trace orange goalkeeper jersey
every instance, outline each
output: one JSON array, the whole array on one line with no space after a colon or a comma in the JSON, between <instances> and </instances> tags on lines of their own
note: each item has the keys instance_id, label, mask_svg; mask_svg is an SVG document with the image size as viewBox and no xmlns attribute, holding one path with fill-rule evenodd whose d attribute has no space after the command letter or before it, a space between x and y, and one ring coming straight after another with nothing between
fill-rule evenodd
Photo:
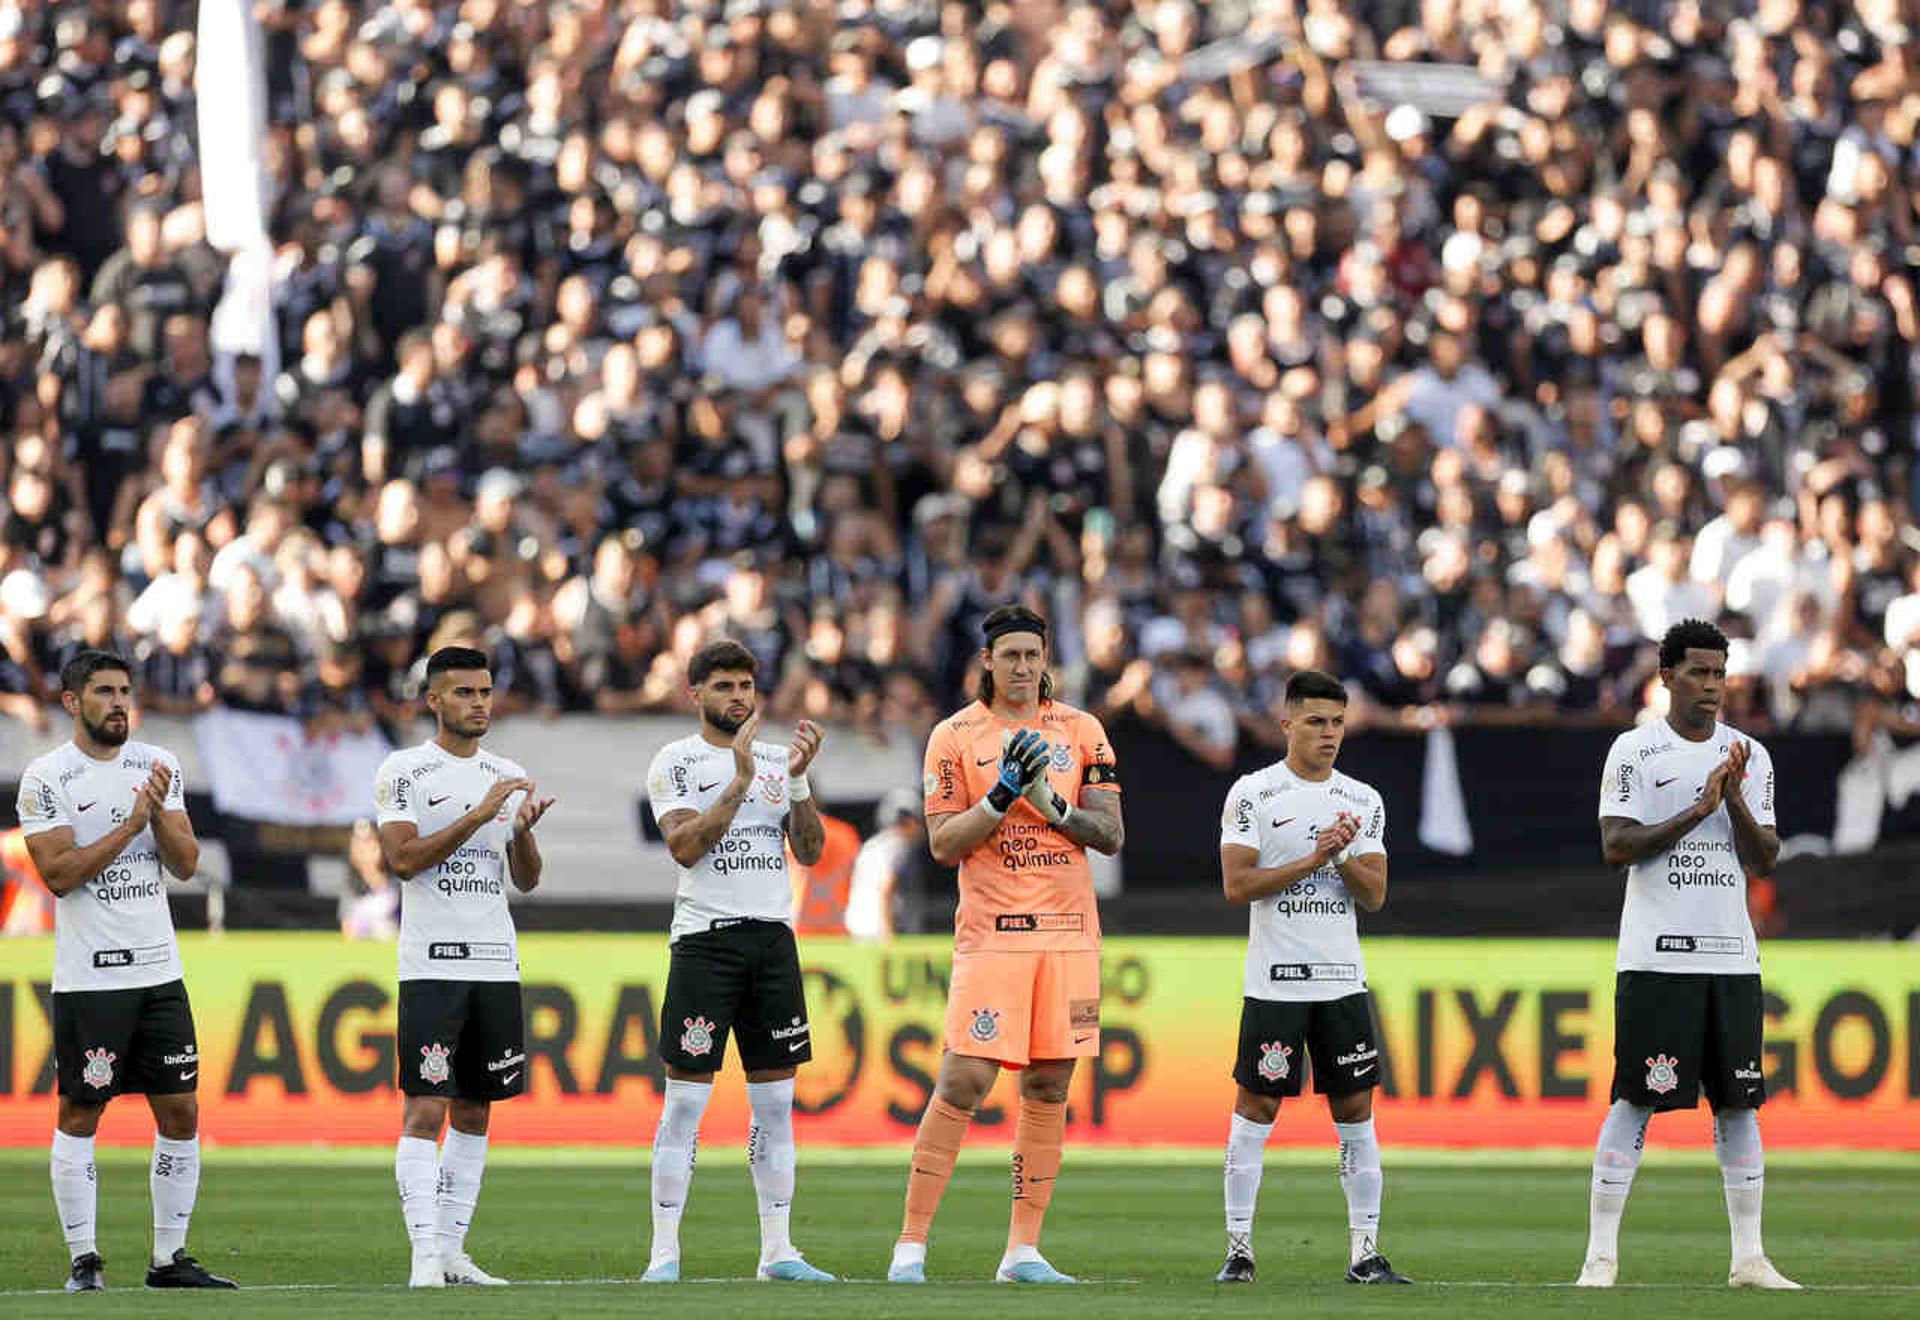
<instances>
[{"instance_id":1,"label":"orange goalkeeper jersey","mask_svg":"<svg viewBox=\"0 0 1920 1320\"><path fill-rule=\"evenodd\" d=\"M1085 848L1049 825L1031 804L1019 798L994 831L960 862L955 952L986 950L1044 950L1099 949L1099 919ZM962 812L985 796L996 780L1004 741L1022 725L999 718L977 701L935 727L925 756L925 809L928 815ZM1047 701L1027 727L1036 729L1053 749L1047 772L1049 785L1069 802L1077 804L1084 786L1119 792L1114 756L1103 727L1094 716L1059 702Z\"/></svg>"}]
</instances>

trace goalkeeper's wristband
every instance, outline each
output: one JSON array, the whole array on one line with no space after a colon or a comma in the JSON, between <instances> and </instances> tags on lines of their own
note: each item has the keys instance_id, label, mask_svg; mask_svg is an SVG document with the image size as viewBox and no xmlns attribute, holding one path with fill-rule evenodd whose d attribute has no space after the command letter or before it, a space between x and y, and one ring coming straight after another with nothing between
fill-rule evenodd
<instances>
[{"instance_id":1,"label":"goalkeeper's wristband","mask_svg":"<svg viewBox=\"0 0 1920 1320\"><path fill-rule=\"evenodd\" d=\"M1003 783L997 781L983 800L983 805L987 812L996 819L1004 817L1020 794Z\"/></svg>"},{"instance_id":2,"label":"goalkeeper's wristband","mask_svg":"<svg viewBox=\"0 0 1920 1320\"><path fill-rule=\"evenodd\" d=\"M1072 806L1061 795L1054 791L1048 789L1048 796L1050 800L1050 812L1046 813L1048 817L1049 823L1057 827L1063 826L1072 811Z\"/></svg>"},{"instance_id":3,"label":"goalkeeper's wristband","mask_svg":"<svg viewBox=\"0 0 1920 1320\"><path fill-rule=\"evenodd\" d=\"M800 802L809 800L812 796L810 784L806 776L804 774L797 776L789 776L788 795L790 802Z\"/></svg>"}]
</instances>

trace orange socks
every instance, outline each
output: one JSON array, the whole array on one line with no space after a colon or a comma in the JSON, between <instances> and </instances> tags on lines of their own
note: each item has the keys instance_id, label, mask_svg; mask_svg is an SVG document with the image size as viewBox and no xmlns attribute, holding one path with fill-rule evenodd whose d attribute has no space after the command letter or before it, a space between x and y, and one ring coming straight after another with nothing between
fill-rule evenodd
<instances>
[{"instance_id":1,"label":"orange socks","mask_svg":"<svg viewBox=\"0 0 1920 1320\"><path fill-rule=\"evenodd\" d=\"M917 1133L913 1149L901 1242L925 1244L930 1226L951 1176L974 1113L932 1098ZM1054 1146L1054 1168L1059 1162L1057 1135ZM1020 1130L1025 1131L1024 1107Z\"/></svg>"},{"instance_id":2,"label":"orange socks","mask_svg":"<svg viewBox=\"0 0 1920 1320\"><path fill-rule=\"evenodd\" d=\"M1020 1104L1012 1157L1012 1210L1007 1247L1010 1252L1017 1246L1036 1246L1062 1160L1066 1105L1023 1098Z\"/></svg>"}]
</instances>

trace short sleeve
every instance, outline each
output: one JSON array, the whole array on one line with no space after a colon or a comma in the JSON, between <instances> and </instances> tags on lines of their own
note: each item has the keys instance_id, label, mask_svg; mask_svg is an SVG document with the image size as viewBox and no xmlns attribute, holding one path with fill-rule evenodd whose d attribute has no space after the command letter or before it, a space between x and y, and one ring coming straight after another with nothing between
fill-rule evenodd
<instances>
[{"instance_id":1,"label":"short sleeve","mask_svg":"<svg viewBox=\"0 0 1920 1320\"><path fill-rule=\"evenodd\" d=\"M1770 754L1759 742L1749 739L1751 754L1742 794L1757 823L1769 827L1776 827L1775 800L1775 773Z\"/></svg>"},{"instance_id":2,"label":"short sleeve","mask_svg":"<svg viewBox=\"0 0 1920 1320\"><path fill-rule=\"evenodd\" d=\"M73 828L74 822L65 802L53 783L41 772L31 772L21 780L16 801L16 808L22 832L28 837L63 827Z\"/></svg>"},{"instance_id":3,"label":"short sleeve","mask_svg":"<svg viewBox=\"0 0 1920 1320\"><path fill-rule=\"evenodd\" d=\"M406 762L397 757L390 757L382 763L377 774L374 795L378 824L405 822L419 825L414 798L414 786L408 774Z\"/></svg>"},{"instance_id":4,"label":"short sleeve","mask_svg":"<svg viewBox=\"0 0 1920 1320\"><path fill-rule=\"evenodd\" d=\"M1100 721L1093 715L1085 714L1080 725L1081 741L1079 751L1083 774L1082 787L1096 787L1119 793L1121 787L1113 747Z\"/></svg>"},{"instance_id":5,"label":"short sleeve","mask_svg":"<svg viewBox=\"0 0 1920 1320\"><path fill-rule=\"evenodd\" d=\"M943 725L936 728L929 740L925 755L923 781L924 808L926 815L947 814L963 811L972 805L967 796L958 737L950 726Z\"/></svg>"},{"instance_id":6,"label":"short sleeve","mask_svg":"<svg viewBox=\"0 0 1920 1320\"><path fill-rule=\"evenodd\" d=\"M1637 823L1646 823L1644 775L1632 755L1633 749L1625 735L1615 740L1609 752L1602 778L1598 814L1599 818L1616 817L1632 820Z\"/></svg>"},{"instance_id":7,"label":"short sleeve","mask_svg":"<svg viewBox=\"0 0 1920 1320\"><path fill-rule=\"evenodd\" d=\"M1371 791L1372 803L1366 814L1359 832L1344 851L1347 857L1386 854L1384 800L1377 791Z\"/></svg>"},{"instance_id":8,"label":"short sleeve","mask_svg":"<svg viewBox=\"0 0 1920 1320\"><path fill-rule=\"evenodd\" d=\"M649 808L657 825L667 815L680 810L698 810L692 774L684 759L677 759L670 747L657 754L649 767L647 785Z\"/></svg>"},{"instance_id":9,"label":"short sleeve","mask_svg":"<svg viewBox=\"0 0 1920 1320\"><path fill-rule=\"evenodd\" d=\"M1252 783L1243 777L1235 783L1224 805L1221 824L1221 846L1237 845L1258 851L1261 845Z\"/></svg>"}]
</instances>

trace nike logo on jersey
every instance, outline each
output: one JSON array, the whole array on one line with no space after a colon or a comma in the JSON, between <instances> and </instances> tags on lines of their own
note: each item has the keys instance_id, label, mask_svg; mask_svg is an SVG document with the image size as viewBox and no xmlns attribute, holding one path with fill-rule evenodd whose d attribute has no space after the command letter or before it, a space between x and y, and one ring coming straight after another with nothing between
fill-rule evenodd
<instances>
[{"instance_id":1,"label":"nike logo on jersey","mask_svg":"<svg viewBox=\"0 0 1920 1320\"><path fill-rule=\"evenodd\" d=\"M1370 1072L1375 1068L1375 1064L1369 1063L1364 1067L1353 1069L1353 1075L1357 1077L1362 1076Z\"/></svg>"},{"instance_id":2,"label":"nike logo on jersey","mask_svg":"<svg viewBox=\"0 0 1920 1320\"><path fill-rule=\"evenodd\" d=\"M1073 1037L1073 1043L1077 1045L1089 1042L1094 1037L1089 1033L1087 1034L1078 1034Z\"/></svg>"},{"instance_id":3,"label":"nike logo on jersey","mask_svg":"<svg viewBox=\"0 0 1920 1320\"><path fill-rule=\"evenodd\" d=\"M179 1080L184 1081L188 1081L193 1079L197 1076L198 1068L193 1070L181 1072Z\"/></svg>"},{"instance_id":4,"label":"nike logo on jersey","mask_svg":"<svg viewBox=\"0 0 1920 1320\"><path fill-rule=\"evenodd\" d=\"M985 767L996 763L999 758L993 757L976 760L976 765L980 767Z\"/></svg>"},{"instance_id":5,"label":"nike logo on jersey","mask_svg":"<svg viewBox=\"0 0 1920 1320\"><path fill-rule=\"evenodd\" d=\"M510 1085L521 1075L519 1069L502 1077L501 1082L503 1086Z\"/></svg>"},{"instance_id":6,"label":"nike logo on jersey","mask_svg":"<svg viewBox=\"0 0 1920 1320\"><path fill-rule=\"evenodd\" d=\"M789 1053L796 1052L806 1047L808 1042L804 1041L790 1042L787 1046Z\"/></svg>"},{"instance_id":7,"label":"nike logo on jersey","mask_svg":"<svg viewBox=\"0 0 1920 1320\"><path fill-rule=\"evenodd\" d=\"M97 804L97 801L76 806L76 811L82 813L87 811Z\"/></svg>"},{"instance_id":8,"label":"nike logo on jersey","mask_svg":"<svg viewBox=\"0 0 1920 1320\"><path fill-rule=\"evenodd\" d=\"M1276 829L1281 828L1298 818L1286 818L1282 820L1272 822L1270 827Z\"/></svg>"},{"instance_id":9,"label":"nike logo on jersey","mask_svg":"<svg viewBox=\"0 0 1920 1320\"><path fill-rule=\"evenodd\" d=\"M698 785L698 791L703 793L709 791L718 786L719 780L709 784L702 784Z\"/></svg>"},{"instance_id":10,"label":"nike logo on jersey","mask_svg":"<svg viewBox=\"0 0 1920 1320\"><path fill-rule=\"evenodd\" d=\"M449 795L442 795L438 797L429 797L427 804L430 808L435 807L448 800Z\"/></svg>"},{"instance_id":11,"label":"nike logo on jersey","mask_svg":"<svg viewBox=\"0 0 1920 1320\"><path fill-rule=\"evenodd\" d=\"M1656 789L1662 788L1674 782L1677 776L1661 780L1656 780L1655 785Z\"/></svg>"}]
</instances>

